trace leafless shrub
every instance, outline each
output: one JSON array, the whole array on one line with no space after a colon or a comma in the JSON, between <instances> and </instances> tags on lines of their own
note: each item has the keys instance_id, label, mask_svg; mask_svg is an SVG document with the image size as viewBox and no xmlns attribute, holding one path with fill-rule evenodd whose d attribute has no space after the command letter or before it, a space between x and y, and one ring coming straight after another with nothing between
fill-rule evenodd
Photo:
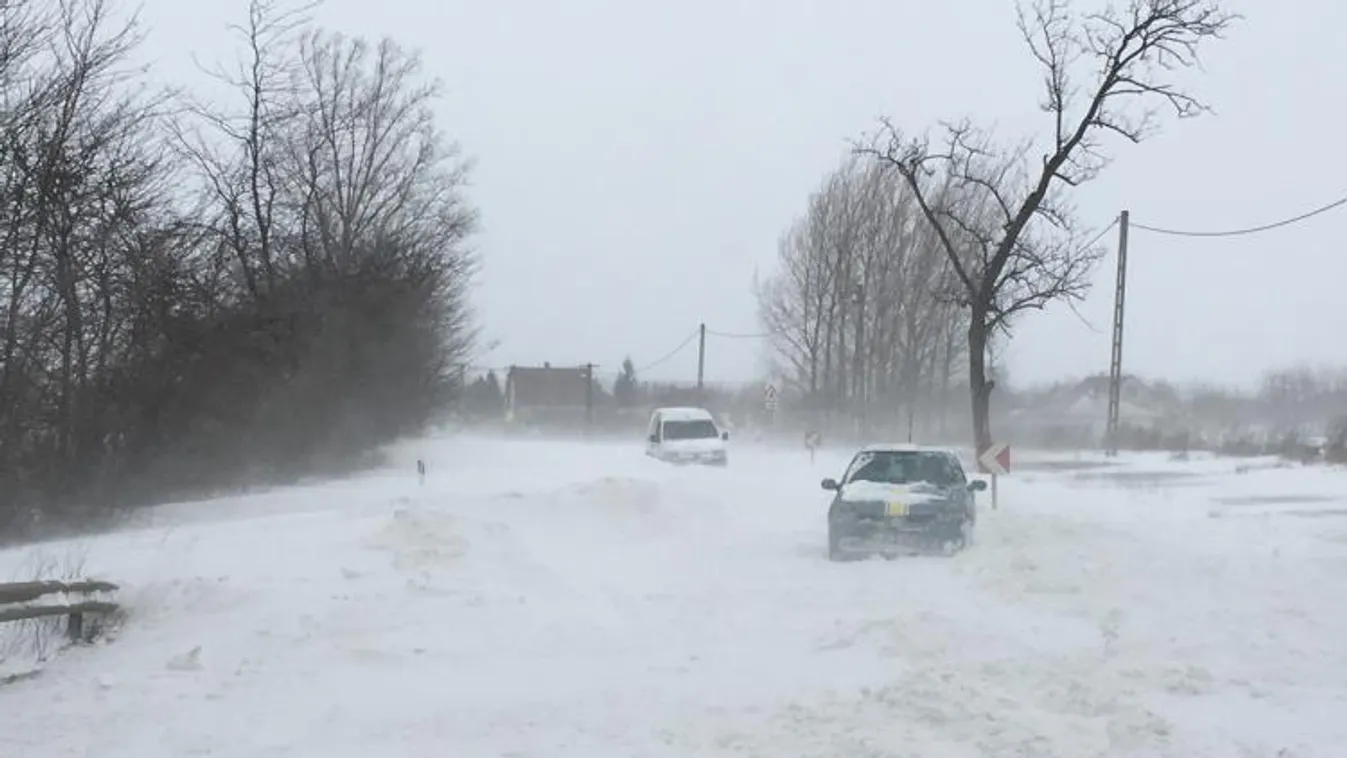
<instances>
[{"instance_id":1,"label":"leafless shrub","mask_svg":"<svg viewBox=\"0 0 1347 758\"><path fill-rule=\"evenodd\" d=\"M62 646L66 637L65 619L61 617L47 617L0 623L0 679L29 672L51 658ZM48 548L34 548L24 552L24 559L17 565L8 578L9 582L38 581L69 581L85 578L88 550L86 545L74 543L57 552Z\"/></svg>"}]
</instances>

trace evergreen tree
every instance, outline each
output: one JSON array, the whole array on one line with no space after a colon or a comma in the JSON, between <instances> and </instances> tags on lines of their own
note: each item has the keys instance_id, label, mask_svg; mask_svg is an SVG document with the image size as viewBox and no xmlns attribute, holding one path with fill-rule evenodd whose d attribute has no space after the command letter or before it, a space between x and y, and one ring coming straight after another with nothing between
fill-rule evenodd
<instances>
[{"instance_id":1,"label":"evergreen tree","mask_svg":"<svg viewBox=\"0 0 1347 758\"><path fill-rule=\"evenodd\" d=\"M485 386L483 392L483 398L486 408L493 412L499 412L503 410L504 402L504 393L500 382L494 370L489 370L485 378Z\"/></svg>"},{"instance_id":2,"label":"evergreen tree","mask_svg":"<svg viewBox=\"0 0 1347 758\"><path fill-rule=\"evenodd\" d=\"M637 397L637 380L635 368L631 358L627 356L622 363L622 369L614 384L613 395L619 407L629 408L635 405Z\"/></svg>"},{"instance_id":3,"label":"evergreen tree","mask_svg":"<svg viewBox=\"0 0 1347 758\"><path fill-rule=\"evenodd\" d=\"M478 377L467 386L464 396L464 408L470 415L478 417L488 417L500 414L503 410L504 401L503 392L499 381L494 371L490 371L484 376Z\"/></svg>"}]
</instances>

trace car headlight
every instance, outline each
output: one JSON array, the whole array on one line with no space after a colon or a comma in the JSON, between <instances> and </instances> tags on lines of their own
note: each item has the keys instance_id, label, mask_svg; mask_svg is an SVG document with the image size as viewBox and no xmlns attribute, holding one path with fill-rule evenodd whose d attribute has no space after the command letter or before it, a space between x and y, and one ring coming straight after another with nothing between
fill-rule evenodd
<instances>
[{"instance_id":1,"label":"car headlight","mask_svg":"<svg viewBox=\"0 0 1347 758\"><path fill-rule=\"evenodd\" d=\"M939 512L942 517L957 517L962 515L965 507L963 503L956 499L941 500Z\"/></svg>"}]
</instances>

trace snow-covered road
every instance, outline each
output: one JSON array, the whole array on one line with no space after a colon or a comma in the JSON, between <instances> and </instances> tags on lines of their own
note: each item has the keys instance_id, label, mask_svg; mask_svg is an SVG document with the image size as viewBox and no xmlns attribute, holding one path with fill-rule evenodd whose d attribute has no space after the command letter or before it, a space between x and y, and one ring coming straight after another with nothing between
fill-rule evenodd
<instances>
[{"instance_id":1,"label":"snow-covered road","mask_svg":"<svg viewBox=\"0 0 1347 758\"><path fill-rule=\"evenodd\" d=\"M868 756L1088 758L1092 756L1340 756L1347 741L1347 519L1331 513L1347 506L1347 472L1261 469L1236 474L1233 461L1169 462L1162 457L1129 459L1125 471L1028 469L1001 482L1001 510L982 505L977 546L957 557L833 564L825 560L823 476L838 474L845 458L737 448L727 470L667 467L644 458L636 446L445 438L406 446L400 470L325 485L164 509L153 528L0 554L0 575L14 575L42 559L62 564L79 552L89 573L123 583L132 618L111 643L61 654L37 677L0 688L0 756L134 758L168 756L401 757ZM431 468L419 488L410 461L421 455ZM1276 504L1290 494L1308 504Z\"/></svg>"}]
</instances>

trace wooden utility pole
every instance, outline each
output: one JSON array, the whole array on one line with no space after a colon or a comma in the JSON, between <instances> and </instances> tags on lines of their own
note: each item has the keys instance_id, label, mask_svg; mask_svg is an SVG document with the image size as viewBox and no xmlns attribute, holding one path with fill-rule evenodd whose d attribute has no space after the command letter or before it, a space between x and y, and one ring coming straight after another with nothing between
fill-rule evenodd
<instances>
[{"instance_id":1,"label":"wooden utility pole","mask_svg":"<svg viewBox=\"0 0 1347 758\"><path fill-rule=\"evenodd\" d=\"M1129 214L1128 210L1122 210L1119 219L1119 235L1112 335L1112 345L1109 382L1108 415L1106 433L1106 455L1112 457L1118 455L1119 441L1119 423L1122 379L1122 358L1125 304L1127 252L1128 240Z\"/></svg>"}]
</instances>

